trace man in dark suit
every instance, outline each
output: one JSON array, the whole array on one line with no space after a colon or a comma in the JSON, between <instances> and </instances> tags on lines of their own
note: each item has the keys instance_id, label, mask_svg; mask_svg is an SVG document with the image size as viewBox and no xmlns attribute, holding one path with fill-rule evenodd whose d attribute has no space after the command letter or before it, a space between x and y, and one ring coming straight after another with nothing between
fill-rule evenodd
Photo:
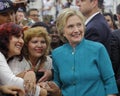
<instances>
[{"instance_id":1,"label":"man in dark suit","mask_svg":"<svg viewBox=\"0 0 120 96\"><path fill-rule=\"evenodd\" d=\"M79 0L79 4L78 5L80 8L80 10L86 18L86 23L85 21L86 27L86 29L85 38L91 40L96 41L101 43L105 46L109 53L110 53L110 50L109 39L111 35L111 31L104 17L101 13L101 9L103 8L103 4L104 0Z\"/></svg>"},{"instance_id":2,"label":"man in dark suit","mask_svg":"<svg viewBox=\"0 0 120 96\"><path fill-rule=\"evenodd\" d=\"M111 44L110 42L111 46L111 54L110 55L113 67L115 74L116 79L119 91L119 95L116 96L120 96L120 29L116 30L112 32L111 40Z\"/></svg>"}]
</instances>

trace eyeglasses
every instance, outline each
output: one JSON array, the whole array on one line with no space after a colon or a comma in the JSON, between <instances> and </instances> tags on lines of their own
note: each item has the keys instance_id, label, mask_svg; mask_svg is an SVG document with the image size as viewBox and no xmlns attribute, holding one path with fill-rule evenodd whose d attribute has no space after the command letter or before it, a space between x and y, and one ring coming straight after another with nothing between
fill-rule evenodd
<instances>
[{"instance_id":1,"label":"eyeglasses","mask_svg":"<svg viewBox=\"0 0 120 96\"><path fill-rule=\"evenodd\" d=\"M41 15L34 14L29 16L38 17Z\"/></svg>"}]
</instances>

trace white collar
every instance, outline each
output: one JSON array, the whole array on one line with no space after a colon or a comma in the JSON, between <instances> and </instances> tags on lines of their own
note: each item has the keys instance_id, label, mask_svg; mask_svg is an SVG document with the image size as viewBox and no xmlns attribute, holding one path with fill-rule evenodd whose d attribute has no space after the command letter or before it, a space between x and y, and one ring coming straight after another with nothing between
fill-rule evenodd
<instances>
[{"instance_id":1,"label":"white collar","mask_svg":"<svg viewBox=\"0 0 120 96\"><path fill-rule=\"evenodd\" d=\"M101 12L97 12L95 13L91 16L85 21L85 25L87 25L90 20L96 15L100 13Z\"/></svg>"}]
</instances>

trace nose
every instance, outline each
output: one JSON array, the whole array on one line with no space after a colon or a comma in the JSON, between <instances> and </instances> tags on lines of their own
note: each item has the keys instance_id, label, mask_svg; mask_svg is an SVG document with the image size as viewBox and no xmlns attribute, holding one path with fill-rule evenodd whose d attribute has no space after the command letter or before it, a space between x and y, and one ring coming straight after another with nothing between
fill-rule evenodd
<instances>
[{"instance_id":1,"label":"nose","mask_svg":"<svg viewBox=\"0 0 120 96\"><path fill-rule=\"evenodd\" d=\"M38 42L37 46L39 47L43 47L42 46L41 42Z\"/></svg>"},{"instance_id":2,"label":"nose","mask_svg":"<svg viewBox=\"0 0 120 96\"><path fill-rule=\"evenodd\" d=\"M80 29L76 26L74 26L74 32L78 32L79 30Z\"/></svg>"}]
</instances>

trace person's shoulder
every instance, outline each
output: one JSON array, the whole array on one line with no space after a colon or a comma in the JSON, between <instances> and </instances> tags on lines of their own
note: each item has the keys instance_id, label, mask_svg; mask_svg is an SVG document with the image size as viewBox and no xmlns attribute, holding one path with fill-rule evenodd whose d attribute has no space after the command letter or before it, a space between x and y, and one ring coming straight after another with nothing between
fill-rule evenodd
<instances>
[{"instance_id":1,"label":"person's shoulder","mask_svg":"<svg viewBox=\"0 0 120 96\"><path fill-rule=\"evenodd\" d=\"M114 34L120 34L120 29L116 29L118 30L115 30L111 33Z\"/></svg>"},{"instance_id":2,"label":"person's shoulder","mask_svg":"<svg viewBox=\"0 0 120 96\"><path fill-rule=\"evenodd\" d=\"M90 22L93 24L100 25L102 24L100 23L106 24L105 21L105 20L104 16L100 13L97 14L92 18Z\"/></svg>"},{"instance_id":3,"label":"person's shoulder","mask_svg":"<svg viewBox=\"0 0 120 96\"><path fill-rule=\"evenodd\" d=\"M65 50L66 46L66 44L63 44L63 45L56 48L52 51L52 55L53 53L56 54L61 53Z\"/></svg>"},{"instance_id":4,"label":"person's shoulder","mask_svg":"<svg viewBox=\"0 0 120 96\"><path fill-rule=\"evenodd\" d=\"M1 51L0 54L0 59L2 59L0 60L5 59L5 57Z\"/></svg>"},{"instance_id":5,"label":"person's shoulder","mask_svg":"<svg viewBox=\"0 0 120 96\"><path fill-rule=\"evenodd\" d=\"M118 29L113 31L112 32L112 36L115 37L119 37L120 39L120 29Z\"/></svg>"},{"instance_id":6,"label":"person's shoulder","mask_svg":"<svg viewBox=\"0 0 120 96\"><path fill-rule=\"evenodd\" d=\"M52 61L52 58L50 56L46 56L47 61Z\"/></svg>"},{"instance_id":7,"label":"person's shoulder","mask_svg":"<svg viewBox=\"0 0 120 96\"><path fill-rule=\"evenodd\" d=\"M87 44L88 48L97 49L98 47L98 49L102 47L104 47L104 45L102 43L90 40L85 40L86 42L86 46Z\"/></svg>"}]
</instances>

